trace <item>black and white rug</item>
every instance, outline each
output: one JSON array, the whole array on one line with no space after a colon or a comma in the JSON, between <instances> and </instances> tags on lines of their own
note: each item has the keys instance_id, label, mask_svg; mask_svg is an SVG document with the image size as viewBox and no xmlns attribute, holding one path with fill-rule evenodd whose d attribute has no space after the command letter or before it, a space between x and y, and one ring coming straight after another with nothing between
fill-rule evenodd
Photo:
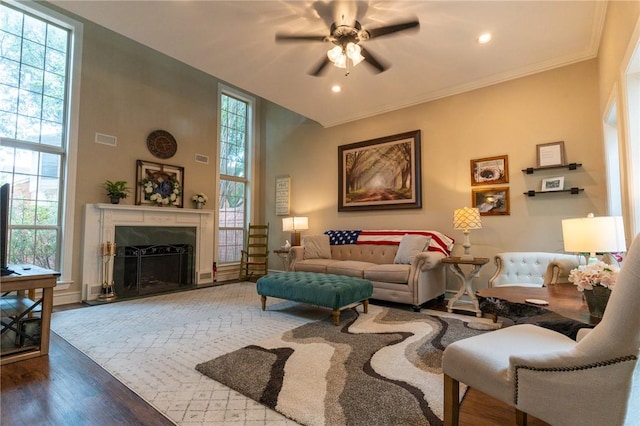
<instances>
[{"instance_id":1,"label":"black and white rug","mask_svg":"<svg viewBox=\"0 0 640 426\"><path fill-rule=\"evenodd\" d=\"M368 314L358 313L354 310L342 311L340 327L334 326L330 316L323 320L306 324L254 345L249 345L195 366L201 373L276 411L297 422L306 425L442 425L443 411L443 375L441 369L441 358L444 348L452 342L485 332L476 328L500 327L485 321L485 327L478 327L478 319L473 317L425 311L421 313L371 305ZM469 321L474 322L473 328L469 327Z\"/></svg>"}]
</instances>

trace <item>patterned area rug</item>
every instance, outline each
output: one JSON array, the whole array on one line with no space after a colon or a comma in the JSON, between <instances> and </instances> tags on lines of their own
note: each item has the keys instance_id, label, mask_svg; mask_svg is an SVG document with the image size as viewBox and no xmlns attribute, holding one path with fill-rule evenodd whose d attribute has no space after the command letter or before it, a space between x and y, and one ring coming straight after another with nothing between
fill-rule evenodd
<instances>
[{"instance_id":1,"label":"patterned area rug","mask_svg":"<svg viewBox=\"0 0 640 426\"><path fill-rule=\"evenodd\" d=\"M419 313L371 305L368 314L359 314L354 308L341 312L341 326L334 326L329 316L326 320L306 324L255 345L248 346L197 365L196 369L203 374L276 411L304 425L442 425L443 411L443 377L441 369L441 358L443 349L452 342L485 332L469 326L468 321L476 322L477 318L426 311Z\"/></svg>"}]
</instances>

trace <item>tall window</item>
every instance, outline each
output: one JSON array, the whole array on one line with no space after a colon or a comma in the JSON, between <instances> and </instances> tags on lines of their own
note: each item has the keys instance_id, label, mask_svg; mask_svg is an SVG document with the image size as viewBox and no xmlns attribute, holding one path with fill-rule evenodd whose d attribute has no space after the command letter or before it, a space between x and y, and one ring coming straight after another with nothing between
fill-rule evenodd
<instances>
[{"instance_id":1,"label":"tall window","mask_svg":"<svg viewBox=\"0 0 640 426\"><path fill-rule=\"evenodd\" d=\"M222 264L239 262L244 241L244 232L248 216L248 172L248 156L251 134L251 119L252 103L248 100L223 92L220 99L220 166L218 211L219 209L218 238L218 262Z\"/></svg>"},{"instance_id":2,"label":"tall window","mask_svg":"<svg viewBox=\"0 0 640 426\"><path fill-rule=\"evenodd\" d=\"M0 7L0 135L2 142L0 149L0 184L11 183L10 218L9 263L32 264L51 269L62 270L61 255L64 251L62 238L65 219L65 177L69 176L68 169L70 91L73 47L73 27L60 21L57 15L48 16L41 13L43 8L24 9L16 2L4 2Z\"/></svg>"}]
</instances>

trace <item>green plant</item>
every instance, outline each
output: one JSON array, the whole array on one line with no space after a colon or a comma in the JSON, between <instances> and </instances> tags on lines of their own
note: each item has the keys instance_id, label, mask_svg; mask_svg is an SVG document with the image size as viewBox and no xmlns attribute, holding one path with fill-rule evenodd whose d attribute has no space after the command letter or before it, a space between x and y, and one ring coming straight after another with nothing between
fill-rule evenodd
<instances>
[{"instance_id":1,"label":"green plant","mask_svg":"<svg viewBox=\"0 0 640 426\"><path fill-rule=\"evenodd\" d=\"M114 181L106 180L103 186L106 190L109 197L116 198L122 198L122 199L126 198L130 190L127 186L127 181L118 181L112 182Z\"/></svg>"}]
</instances>

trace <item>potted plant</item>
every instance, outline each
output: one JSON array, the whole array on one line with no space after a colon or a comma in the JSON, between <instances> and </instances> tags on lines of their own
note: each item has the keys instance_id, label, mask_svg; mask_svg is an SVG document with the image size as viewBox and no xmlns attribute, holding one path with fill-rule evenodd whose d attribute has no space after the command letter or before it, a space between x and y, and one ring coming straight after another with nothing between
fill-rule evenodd
<instances>
[{"instance_id":1,"label":"potted plant","mask_svg":"<svg viewBox=\"0 0 640 426\"><path fill-rule=\"evenodd\" d=\"M126 198L130 190L126 187L127 183L126 181L113 181L107 180L104 184L107 194L110 198L112 204L118 204L120 200Z\"/></svg>"},{"instance_id":2,"label":"potted plant","mask_svg":"<svg viewBox=\"0 0 640 426\"><path fill-rule=\"evenodd\" d=\"M612 290L615 286L620 269L617 265L609 265L599 260L586 265L582 265L577 268L570 271L569 280L577 286L578 290L584 293L591 316L598 318L602 318L605 309Z\"/></svg>"}]
</instances>

